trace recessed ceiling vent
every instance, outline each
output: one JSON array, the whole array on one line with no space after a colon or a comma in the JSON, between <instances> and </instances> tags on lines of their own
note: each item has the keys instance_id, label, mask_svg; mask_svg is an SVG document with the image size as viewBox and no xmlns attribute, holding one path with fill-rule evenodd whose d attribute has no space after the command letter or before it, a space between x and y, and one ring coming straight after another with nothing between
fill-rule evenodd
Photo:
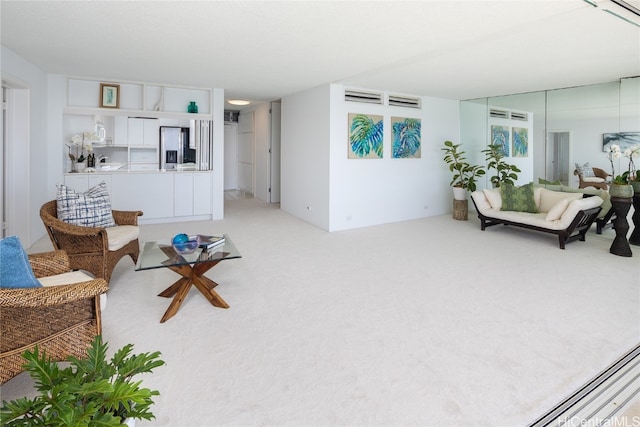
<instances>
[{"instance_id":1,"label":"recessed ceiling vent","mask_svg":"<svg viewBox=\"0 0 640 427\"><path fill-rule=\"evenodd\" d=\"M527 113L515 112L511 112L511 119L516 120L527 121L528 119L528 115Z\"/></svg>"},{"instance_id":2,"label":"recessed ceiling vent","mask_svg":"<svg viewBox=\"0 0 640 427\"><path fill-rule=\"evenodd\" d=\"M490 108L490 117L508 119L509 117L509 112L506 110L502 110L494 108Z\"/></svg>"},{"instance_id":3,"label":"recessed ceiling vent","mask_svg":"<svg viewBox=\"0 0 640 427\"><path fill-rule=\"evenodd\" d=\"M421 100L420 98L401 96L393 95L389 95L389 106L397 106L413 108L417 108L417 109L421 108Z\"/></svg>"},{"instance_id":4,"label":"recessed ceiling vent","mask_svg":"<svg viewBox=\"0 0 640 427\"><path fill-rule=\"evenodd\" d=\"M379 104L383 104L383 99L382 94L379 93L347 90L345 92L345 101L365 103Z\"/></svg>"}]
</instances>

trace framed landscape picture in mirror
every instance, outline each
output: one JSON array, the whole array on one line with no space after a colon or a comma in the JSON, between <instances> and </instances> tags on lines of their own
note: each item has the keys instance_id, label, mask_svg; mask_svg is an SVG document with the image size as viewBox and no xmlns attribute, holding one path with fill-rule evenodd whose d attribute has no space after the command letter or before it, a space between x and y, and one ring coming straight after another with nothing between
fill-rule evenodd
<instances>
[{"instance_id":1,"label":"framed landscape picture in mirror","mask_svg":"<svg viewBox=\"0 0 640 427\"><path fill-rule=\"evenodd\" d=\"M603 133L603 151L607 152L607 148L611 149L611 145L615 144L619 145L622 152L629 148L634 148L640 146L640 132L621 132L617 133Z\"/></svg>"},{"instance_id":2,"label":"framed landscape picture in mirror","mask_svg":"<svg viewBox=\"0 0 640 427\"><path fill-rule=\"evenodd\" d=\"M100 108L119 108L119 93L120 85L116 84L106 83L100 83Z\"/></svg>"}]
</instances>

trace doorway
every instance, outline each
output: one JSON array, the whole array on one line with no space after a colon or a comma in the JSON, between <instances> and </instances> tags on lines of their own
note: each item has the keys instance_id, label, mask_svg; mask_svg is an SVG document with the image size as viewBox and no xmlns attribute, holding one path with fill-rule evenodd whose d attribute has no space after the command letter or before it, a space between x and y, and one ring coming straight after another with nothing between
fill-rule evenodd
<instances>
[{"instance_id":1,"label":"doorway","mask_svg":"<svg viewBox=\"0 0 640 427\"><path fill-rule=\"evenodd\" d=\"M2 118L1 122L2 146L0 157L2 167L0 191L0 211L2 218L0 218L0 225L2 237L11 236L18 236L24 246L31 246L29 222L31 216L24 213L30 211L30 199L31 195L30 180L30 162L24 160L30 158L29 135L29 90L23 86L2 78Z\"/></svg>"},{"instance_id":2,"label":"doorway","mask_svg":"<svg viewBox=\"0 0 640 427\"><path fill-rule=\"evenodd\" d=\"M563 130L557 130L547 132L546 180L551 181L559 181L564 185L569 186L570 177L571 165L572 142L571 131Z\"/></svg>"}]
</instances>

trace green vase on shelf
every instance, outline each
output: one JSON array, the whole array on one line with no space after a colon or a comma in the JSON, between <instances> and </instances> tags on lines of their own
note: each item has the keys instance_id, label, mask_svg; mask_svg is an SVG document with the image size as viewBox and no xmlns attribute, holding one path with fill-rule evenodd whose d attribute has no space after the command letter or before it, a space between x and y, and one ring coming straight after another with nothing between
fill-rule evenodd
<instances>
[{"instance_id":1,"label":"green vase on shelf","mask_svg":"<svg viewBox=\"0 0 640 427\"><path fill-rule=\"evenodd\" d=\"M187 109L188 113L198 113L198 107L195 101L191 101L189 104Z\"/></svg>"}]
</instances>

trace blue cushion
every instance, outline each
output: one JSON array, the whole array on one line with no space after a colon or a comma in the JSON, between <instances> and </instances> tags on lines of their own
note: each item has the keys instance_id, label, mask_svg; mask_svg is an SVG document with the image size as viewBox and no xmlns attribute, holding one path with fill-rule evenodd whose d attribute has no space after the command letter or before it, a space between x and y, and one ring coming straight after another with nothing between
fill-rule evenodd
<instances>
[{"instance_id":1,"label":"blue cushion","mask_svg":"<svg viewBox=\"0 0 640 427\"><path fill-rule=\"evenodd\" d=\"M31 288L42 287L41 283L36 279L30 264L26 253L23 248L19 239L16 235L0 240L0 287L5 288Z\"/></svg>"}]
</instances>

